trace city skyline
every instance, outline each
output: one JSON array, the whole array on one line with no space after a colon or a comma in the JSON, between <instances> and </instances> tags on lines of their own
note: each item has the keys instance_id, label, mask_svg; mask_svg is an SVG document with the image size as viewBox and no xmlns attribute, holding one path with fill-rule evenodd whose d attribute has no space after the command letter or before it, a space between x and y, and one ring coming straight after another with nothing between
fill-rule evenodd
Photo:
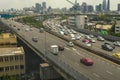
<instances>
[{"instance_id":1,"label":"city skyline","mask_svg":"<svg viewBox=\"0 0 120 80\"><path fill-rule=\"evenodd\" d=\"M35 6L35 3L41 3L45 1L48 8L48 6L51 6L53 8L61 8L65 7L69 8L73 6L65 0L49 0L51 1L45 0L17 0L7 1L9 0L5 1L7 0L2 1L4 0L0 1L0 8L1 6L0 10L13 8L17 9L21 9L25 7L28 7ZM102 4L103 0L95 0L97 1L91 0L78 0L78 2L81 6L82 2L85 2L89 5L93 5L95 10L95 5ZM115 0L110 0L110 10L117 10L117 5L119 4L119 0L113 1ZM73 2L76 0L69 0Z\"/></svg>"}]
</instances>

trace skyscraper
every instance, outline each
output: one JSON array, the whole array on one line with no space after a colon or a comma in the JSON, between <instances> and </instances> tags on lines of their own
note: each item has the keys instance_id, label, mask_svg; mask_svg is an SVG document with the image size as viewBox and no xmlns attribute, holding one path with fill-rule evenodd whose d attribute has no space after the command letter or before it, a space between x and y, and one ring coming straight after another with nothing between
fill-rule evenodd
<instances>
[{"instance_id":1,"label":"skyscraper","mask_svg":"<svg viewBox=\"0 0 120 80\"><path fill-rule=\"evenodd\" d=\"M96 10L97 12L101 12L102 10L102 4L98 4L100 5L96 5Z\"/></svg>"},{"instance_id":2,"label":"skyscraper","mask_svg":"<svg viewBox=\"0 0 120 80\"><path fill-rule=\"evenodd\" d=\"M118 9L116 10L120 11L120 4L118 4Z\"/></svg>"},{"instance_id":3,"label":"skyscraper","mask_svg":"<svg viewBox=\"0 0 120 80\"><path fill-rule=\"evenodd\" d=\"M82 13L86 13L87 11L87 3L83 2L81 6L81 9Z\"/></svg>"},{"instance_id":4,"label":"skyscraper","mask_svg":"<svg viewBox=\"0 0 120 80\"><path fill-rule=\"evenodd\" d=\"M41 4L37 3L35 5L35 12L39 13L41 9Z\"/></svg>"},{"instance_id":5,"label":"skyscraper","mask_svg":"<svg viewBox=\"0 0 120 80\"><path fill-rule=\"evenodd\" d=\"M103 11L106 11L106 6L107 8L106 4L106 0L103 0L103 5L102 3L103 7Z\"/></svg>"},{"instance_id":6,"label":"skyscraper","mask_svg":"<svg viewBox=\"0 0 120 80\"><path fill-rule=\"evenodd\" d=\"M46 2L42 2L42 5L43 9L46 9Z\"/></svg>"},{"instance_id":7,"label":"skyscraper","mask_svg":"<svg viewBox=\"0 0 120 80\"><path fill-rule=\"evenodd\" d=\"M110 11L110 0L108 0L107 5L107 11Z\"/></svg>"}]
</instances>

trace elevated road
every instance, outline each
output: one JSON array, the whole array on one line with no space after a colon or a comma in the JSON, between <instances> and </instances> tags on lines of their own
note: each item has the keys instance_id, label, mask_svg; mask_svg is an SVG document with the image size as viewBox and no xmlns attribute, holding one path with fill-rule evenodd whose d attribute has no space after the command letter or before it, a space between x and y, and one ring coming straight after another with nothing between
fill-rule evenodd
<instances>
[{"instance_id":1,"label":"elevated road","mask_svg":"<svg viewBox=\"0 0 120 80\"><path fill-rule=\"evenodd\" d=\"M24 26L20 23L12 21L6 20L2 20L4 24L9 25L9 24L16 25L16 27L10 26L11 29L18 34L31 45L36 49L41 52L43 53L46 58L54 63L53 66L56 65L58 65L58 67L60 70L64 70L66 73L71 74L72 74L74 80L120 80L119 73L120 75L120 66L112 62L98 56L93 54L93 53L87 51L76 46L72 47L67 46L68 42L65 41L57 37L46 32L42 33L39 32L39 29L33 28L33 31L27 31L25 30L27 27L30 28L29 26L25 25ZM60 51L58 55L54 55L50 53L50 45L54 45L53 44L61 45L61 44L65 46L65 50L61 52ZM92 66L86 66L80 63L80 58L84 57L88 57L87 56L94 60L94 65ZM39 39L39 41L37 42L33 42L32 39L34 37L38 37ZM73 73L78 73L78 75L77 76ZM45 49L47 50L45 54ZM67 66L65 65L66 63L67 65ZM17 29L19 28L20 30ZM86 78L83 77L85 76Z\"/></svg>"}]
</instances>

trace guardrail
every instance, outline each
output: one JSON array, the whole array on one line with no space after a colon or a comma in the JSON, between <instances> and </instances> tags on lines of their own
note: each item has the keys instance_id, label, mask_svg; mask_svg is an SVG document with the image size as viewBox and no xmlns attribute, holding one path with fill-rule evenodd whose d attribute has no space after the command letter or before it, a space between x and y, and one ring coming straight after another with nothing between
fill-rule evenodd
<instances>
[{"instance_id":1,"label":"guardrail","mask_svg":"<svg viewBox=\"0 0 120 80\"><path fill-rule=\"evenodd\" d=\"M86 49L86 50L91 52L95 54L105 58L114 62L118 64L120 64L120 59L115 58L100 51L98 51L94 49L87 47L75 41L73 41L74 44L84 49ZM69 41L71 40L55 32L48 30L46 30L47 32L58 37L67 41Z\"/></svg>"},{"instance_id":2,"label":"guardrail","mask_svg":"<svg viewBox=\"0 0 120 80\"><path fill-rule=\"evenodd\" d=\"M99 34L96 32L91 31L83 29L80 29L72 27L72 28L78 32L80 32L86 34L91 34L97 37L97 36L101 36L105 38L106 40L113 41L120 41L120 37L118 37L110 35L105 35Z\"/></svg>"}]
</instances>

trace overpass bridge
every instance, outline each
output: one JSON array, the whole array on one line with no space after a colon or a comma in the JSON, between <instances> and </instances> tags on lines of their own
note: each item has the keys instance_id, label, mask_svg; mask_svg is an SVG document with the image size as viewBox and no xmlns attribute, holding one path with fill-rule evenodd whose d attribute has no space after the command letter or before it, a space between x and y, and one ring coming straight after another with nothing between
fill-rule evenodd
<instances>
[{"instance_id":1,"label":"overpass bridge","mask_svg":"<svg viewBox=\"0 0 120 80\"><path fill-rule=\"evenodd\" d=\"M102 58L96 55L93 55L92 53L82 49L79 47L75 46L74 48L69 48L71 47L66 46L67 42L57 37L46 32L42 33L39 33L39 29L34 28L33 31L26 31L25 28L30 28L30 26L24 25L24 26L20 23L16 22L12 20L7 20L1 19L1 21L11 29L17 36L18 37L25 43L34 51L36 52L36 54L40 56L40 57L51 65L52 65L55 70L59 73L67 80L120 80L119 73L120 75L120 66L112 62ZM52 44L56 44L60 45L61 44L65 46L65 51L61 52L57 55L56 56L50 53L50 45L54 45ZM94 65L92 66L86 66L80 63L80 58L87 56L91 57L94 61ZM40 39L39 40L37 43L32 41L32 37L33 37L36 36ZM16 27L12 26L15 25L16 25ZM20 30L17 29L19 28ZM11 27L10 25L11 23Z\"/></svg>"}]
</instances>

